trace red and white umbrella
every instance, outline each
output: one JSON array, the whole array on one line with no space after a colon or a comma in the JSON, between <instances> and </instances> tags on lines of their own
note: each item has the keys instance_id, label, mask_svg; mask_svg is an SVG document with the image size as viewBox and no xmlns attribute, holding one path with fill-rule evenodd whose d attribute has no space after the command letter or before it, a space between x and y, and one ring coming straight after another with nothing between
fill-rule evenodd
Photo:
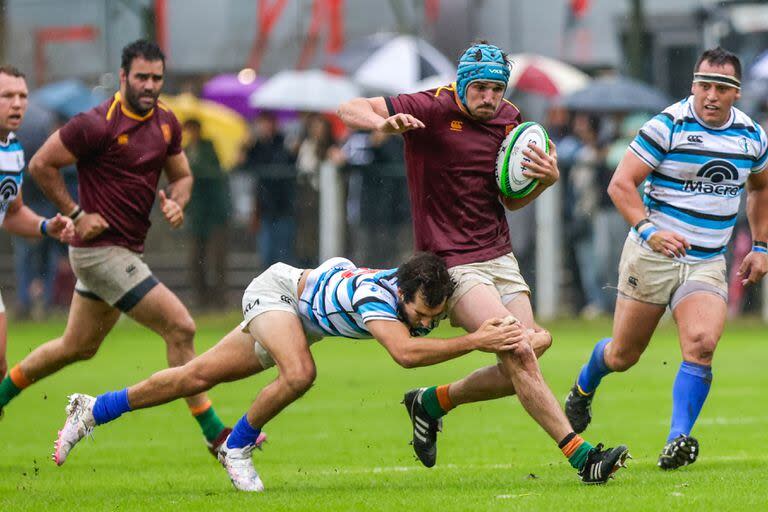
<instances>
[{"instance_id":1,"label":"red and white umbrella","mask_svg":"<svg viewBox=\"0 0 768 512\"><path fill-rule=\"evenodd\" d=\"M532 54L517 54L508 56L513 63L509 84L510 88L519 91L527 92L549 97L563 96L585 87L590 80L589 76L576 68L563 62L550 58Z\"/></svg>"}]
</instances>

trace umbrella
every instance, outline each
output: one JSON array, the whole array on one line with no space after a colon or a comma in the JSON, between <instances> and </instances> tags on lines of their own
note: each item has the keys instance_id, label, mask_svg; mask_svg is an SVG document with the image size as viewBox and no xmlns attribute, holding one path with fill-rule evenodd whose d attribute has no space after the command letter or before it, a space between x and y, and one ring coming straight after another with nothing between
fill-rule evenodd
<instances>
[{"instance_id":1,"label":"umbrella","mask_svg":"<svg viewBox=\"0 0 768 512\"><path fill-rule=\"evenodd\" d=\"M456 66L438 50L424 40L414 36L386 33L380 33L350 44L349 49L336 56L331 64L345 71L358 84L362 87L379 93L394 94L419 90L418 83L428 78L437 76L446 83L455 79Z\"/></svg>"},{"instance_id":2,"label":"umbrella","mask_svg":"<svg viewBox=\"0 0 768 512\"><path fill-rule=\"evenodd\" d=\"M247 119L251 120L258 114L258 110L250 106L248 99L265 81L265 79L254 75L251 77L245 74L240 75L236 74L221 74L212 78L203 85L201 93L201 98L213 101L226 106L234 110Z\"/></svg>"},{"instance_id":3,"label":"umbrella","mask_svg":"<svg viewBox=\"0 0 768 512\"><path fill-rule=\"evenodd\" d=\"M40 105L34 101L29 101L26 112L21 127L15 132L23 146L28 159L41 147L48 137L56 128L56 119L55 114Z\"/></svg>"},{"instance_id":4,"label":"umbrella","mask_svg":"<svg viewBox=\"0 0 768 512\"><path fill-rule=\"evenodd\" d=\"M251 95L249 102L251 106L266 109L290 110L312 112L335 112L339 104L361 95L360 89L347 78L335 75L319 70L298 71L287 70L278 73L271 78L258 90Z\"/></svg>"},{"instance_id":5,"label":"umbrella","mask_svg":"<svg viewBox=\"0 0 768 512\"><path fill-rule=\"evenodd\" d=\"M768 51L765 51L756 58L754 63L750 66L749 71L749 78L756 80L763 80L768 79Z\"/></svg>"},{"instance_id":6,"label":"umbrella","mask_svg":"<svg viewBox=\"0 0 768 512\"><path fill-rule=\"evenodd\" d=\"M657 112L672 103L666 94L641 82L626 77L616 76L596 79L584 88L564 97L560 105L571 110L597 112Z\"/></svg>"},{"instance_id":7,"label":"umbrella","mask_svg":"<svg viewBox=\"0 0 768 512\"><path fill-rule=\"evenodd\" d=\"M588 84L590 77L576 68L558 60L531 54L517 54L509 56L513 63L509 84L510 88L520 91L528 92L548 97L556 97L566 95L582 88Z\"/></svg>"},{"instance_id":8,"label":"umbrella","mask_svg":"<svg viewBox=\"0 0 768 512\"><path fill-rule=\"evenodd\" d=\"M169 107L180 121L184 121L188 119L197 119L202 125L202 136L212 141L223 168L230 169L237 164L241 147L248 135L247 125L243 117L232 109L211 101L198 99L192 94L187 93L176 96L162 96L160 100Z\"/></svg>"},{"instance_id":9,"label":"umbrella","mask_svg":"<svg viewBox=\"0 0 768 512\"><path fill-rule=\"evenodd\" d=\"M30 94L30 99L42 106L64 117L69 118L81 112L91 109L107 99L106 95L96 92L78 80L66 80L49 84L34 91Z\"/></svg>"}]
</instances>

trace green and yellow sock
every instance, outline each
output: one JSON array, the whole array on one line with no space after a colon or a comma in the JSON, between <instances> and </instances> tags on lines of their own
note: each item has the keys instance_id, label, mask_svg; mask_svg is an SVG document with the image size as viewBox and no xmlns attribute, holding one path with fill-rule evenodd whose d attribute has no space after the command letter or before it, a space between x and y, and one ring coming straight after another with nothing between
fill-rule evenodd
<instances>
[{"instance_id":1,"label":"green and yellow sock","mask_svg":"<svg viewBox=\"0 0 768 512\"><path fill-rule=\"evenodd\" d=\"M212 442L216 440L219 435L225 428L225 426L216 413L210 401L206 401L203 405L194 407L190 406L190 411L200 426L205 437L208 442Z\"/></svg>"},{"instance_id":2,"label":"green and yellow sock","mask_svg":"<svg viewBox=\"0 0 768 512\"><path fill-rule=\"evenodd\" d=\"M25 376L20 367L20 365L16 365L11 370L7 376L0 383L0 409L6 405L25 388L32 384L30 380Z\"/></svg>"},{"instance_id":3,"label":"green and yellow sock","mask_svg":"<svg viewBox=\"0 0 768 512\"><path fill-rule=\"evenodd\" d=\"M594 447L574 432L570 432L558 445L563 453L568 459L569 463L577 470L581 470L586 462L589 452Z\"/></svg>"},{"instance_id":4,"label":"green and yellow sock","mask_svg":"<svg viewBox=\"0 0 768 512\"><path fill-rule=\"evenodd\" d=\"M426 389L422 395L421 400L423 406L427 412L433 419L437 419L447 414L452 409L455 407L450 399L448 391L449 385L442 385L440 386L433 386Z\"/></svg>"}]
</instances>

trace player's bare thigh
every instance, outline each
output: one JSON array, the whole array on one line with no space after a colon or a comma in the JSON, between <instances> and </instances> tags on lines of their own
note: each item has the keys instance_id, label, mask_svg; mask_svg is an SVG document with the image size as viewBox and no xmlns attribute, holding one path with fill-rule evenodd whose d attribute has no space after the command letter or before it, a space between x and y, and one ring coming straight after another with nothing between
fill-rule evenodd
<instances>
[{"instance_id":1,"label":"player's bare thigh","mask_svg":"<svg viewBox=\"0 0 768 512\"><path fill-rule=\"evenodd\" d=\"M259 342L272 358L279 370L280 374L290 379L292 378L314 380L315 372L315 365L309 347L309 343L298 316L292 312L275 310L263 313L253 318L248 325L248 330L253 340Z\"/></svg>"},{"instance_id":2,"label":"player's bare thigh","mask_svg":"<svg viewBox=\"0 0 768 512\"><path fill-rule=\"evenodd\" d=\"M615 309L612 336L612 341L605 350L604 357L608 367L615 371L624 371L636 363L646 348L666 308L664 305L652 304L620 296L618 296Z\"/></svg>"},{"instance_id":3,"label":"player's bare thigh","mask_svg":"<svg viewBox=\"0 0 768 512\"><path fill-rule=\"evenodd\" d=\"M213 384L235 381L246 378L260 372L264 369L254 350L254 340L251 334L243 331L238 325L215 345L184 366Z\"/></svg>"},{"instance_id":4,"label":"player's bare thigh","mask_svg":"<svg viewBox=\"0 0 768 512\"><path fill-rule=\"evenodd\" d=\"M714 352L724 329L727 313L727 303L720 295L701 291L687 296L678 303L673 311L673 315L678 327L679 342L684 360L704 365L711 365Z\"/></svg>"},{"instance_id":5,"label":"player's bare thigh","mask_svg":"<svg viewBox=\"0 0 768 512\"><path fill-rule=\"evenodd\" d=\"M452 324L459 326L469 332L473 332L477 330L486 319L493 318L503 318L510 314L502 303L501 298L496 288L490 285L478 283L469 290L457 301L450 314Z\"/></svg>"},{"instance_id":6,"label":"player's bare thigh","mask_svg":"<svg viewBox=\"0 0 768 512\"><path fill-rule=\"evenodd\" d=\"M165 337L175 330L190 331L183 333L190 337L194 334L194 323L187 309L176 295L162 283L157 283L127 314L138 322Z\"/></svg>"}]
</instances>

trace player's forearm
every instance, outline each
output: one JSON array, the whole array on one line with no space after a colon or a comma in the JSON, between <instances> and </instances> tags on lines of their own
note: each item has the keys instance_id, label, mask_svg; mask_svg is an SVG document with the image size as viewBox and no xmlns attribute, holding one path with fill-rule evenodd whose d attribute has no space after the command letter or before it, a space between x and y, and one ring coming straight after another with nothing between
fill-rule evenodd
<instances>
[{"instance_id":1,"label":"player's forearm","mask_svg":"<svg viewBox=\"0 0 768 512\"><path fill-rule=\"evenodd\" d=\"M367 100L363 98L356 98L340 105L337 112L340 119L351 129L356 130L372 131L378 128L384 118L377 114Z\"/></svg>"},{"instance_id":2,"label":"player's forearm","mask_svg":"<svg viewBox=\"0 0 768 512\"><path fill-rule=\"evenodd\" d=\"M3 228L7 231L16 235L30 238L33 237L41 237L40 224L45 218L40 216L25 205L23 205L12 212L10 210L3 221Z\"/></svg>"},{"instance_id":3,"label":"player's forearm","mask_svg":"<svg viewBox=\"0 0 768 512\"><path fill-rule=\"evenodd\" d=\"M502 202L508 210L513 211L520 209L529 204L540 195L548 188L540 185L535 188L530 194L521 198L502 197Z\"/></svg>"},{"instance_id":4,"label":"player's forearm","mask_svg":"<svg viewBox=\"0 0 768 512\"><path fill-rule=\"evenodd\" d=\"M636 225L638 222L647 217L646 211L636 185L630 181L613 179L608 187L608 194L617 209L627 222L632 226Z\"/></svg>"},{"instance_id":5,"label":"player's forearm","mask_svg":"<svg viewBox=\"0 0 768 512\"><path fill-rule=\"evenodd\" d=\"M34 157L33 157L29 164L29 170L31 175L45 195L58 209L62 214L67 215L74 211L77 205L68 191L62 175L56 167L45 163Z\"/></svg>"},{"instance_id":6,"label":"player's forearm","mask_svg":"<svg viewBox=\"0 0 768 512\"><path fill-rule=\"evenodd\" d=\"M410 368L433 365L464 355L474 350L475 346L469 334L459 337L446 339L424 338L409 338L405 341L395 357L396 361L402 366L406 368Z\"/></svg>"},{"instance_id":7,"label":"player's forearm","mask_svg":"<svg viewBox=\"0 0 768 512\"><path fill-rule=\"evenodd\" d=\"M759 189L752 189L748 191L746 212L753 240L768 241L768 187L764 187Z\"/></svg>"},{"instance_id":8,"label":"player's forearm","mask_svg":"<svg viewBox=\"0 0 768 512\"><path fill-rule=\"evenodd\" d=\"M194 180L192 176L184 176L169 184L170 199L174 200L183 210L189 201Z\"/></svg>"}]
</instances>

